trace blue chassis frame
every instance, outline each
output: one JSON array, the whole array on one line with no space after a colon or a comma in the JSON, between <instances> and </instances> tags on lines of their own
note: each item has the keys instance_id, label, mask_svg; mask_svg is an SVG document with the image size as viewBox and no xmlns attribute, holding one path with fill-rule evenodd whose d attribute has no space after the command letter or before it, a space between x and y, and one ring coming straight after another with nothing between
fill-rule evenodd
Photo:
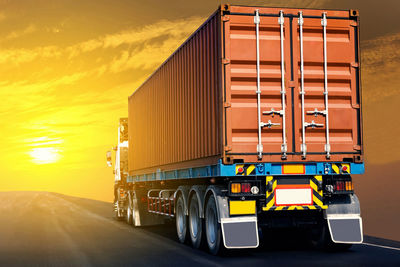
<instances>
[{"instance_id":1,"label":"blue chassis frame","mask_svg":"<svg viewBox=\"0 0 400 267\"><path fill-rule=\"evenodd\" d=\"M166 171L159 171L151 173L129 176L127 180L129 182L134 182L157 181L182 179L199 178L222 177L233 177L237 176L244 177L241 175L236 175L236 165L244 165L241 164L224 165L220 159L216 165L181 169ZM301 164L305 165L305 174L299 174L302 175L340 175L333 171L332 164L350 164L350 174L362 174L365 172L364 163L333 162L300 162L296 164ZM256 174L254 175L245 176L245 177L254 176L273 176L282 175L282 167L283 163L245 163L245 165L255 165ZM293 165L297 163L289 163Z\"/></svg>"}]
</instances>

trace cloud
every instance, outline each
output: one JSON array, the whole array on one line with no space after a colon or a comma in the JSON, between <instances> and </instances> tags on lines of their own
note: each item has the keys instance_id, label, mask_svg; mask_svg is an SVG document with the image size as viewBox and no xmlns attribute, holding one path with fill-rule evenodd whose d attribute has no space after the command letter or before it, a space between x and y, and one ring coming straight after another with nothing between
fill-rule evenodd
<instances>
[{"instance_id":1,"label":"cloud","mask_svg":"<svg viewBox=\"0 0 400 267\"><path fill-rule=\"evenodd\" d=\"M39 58L59 58L62 54L60 50L57 46L46 46L44 47L39 47L31 49L6 49L0 50L0 64L11 64L17 66L23 63L31 62Z\"/></svg>"},{"instance_id":2,"label":"cloud","mask_svg":"<svg viewBox=\"0 0 400 267\"><path fill-rule=\"evenodd\" d=\"M37 31L37 30L36 26L32 25L30 25L25 28L25 29L18 31L14 31L10 33L4 37L4 40L10 40L19 38L27 34L29 34Z\"/></svg>"},{"instance_id":3,"label":"cloud","mask_svg":"<svg viewBox=\"0 0 400 267\"><path fill-rule=\"evenodd\" d=\"M162 20L141 28L136 28L102 36L63 48L54 45L31 48L18 48L2 49L0 52L0 64L11 64L15 66L43 58L58 59L66 56L70 60L83 54L91 52L97 49L115 49L125 45L126 47L118 59L114 59L112 70L115 72L121 65L121 69L125 69L129 66L137 66L131 63L131 59L134 54L140 54L134 58L140 57L140 59L146 61L145 55L150 48L161 49L162 51L157 52L157 55L163 58L167 55L162 53L169 53L173 47L176 47L205 20L201 17L195 16L185 19L181 19L169 21L167 20ZM6 39L17 39L25 34L31 33L38 30L32 25L21 31L15 31L7 35ZM152 58L150 63L144 63L145 66L154 66L154 57L151 53L146 54ZM103 74L108 68L106 65L97 71L99 75ZM138 51L137 46L145 46L144 51ZM158 45L145 45L153 42L162 43ZM126 61L125 65L122 61Z\"/></svg>"},{"instance_id":4,"label":"cloud","mask_svg":"<svg viewBox=\"0 0 400 267\"><path fill-rule=\"evenodd\" d=\"M65 50L69 53L69 57L75 57L82 53L90 52L101 48L105 49L110 48L116 48L123 45L129 45L145 43L161 36L167 36L171 38L180 37L184 34L184 36L194 31L205 19L201 17L196 16L185 19L180 19L171 21L165 20L161 20L153 24L151 24L140 29L134 28L136 29L127 30L112 34L110 34L94 39L89 40L69 47Z\"/></svg>"}]
</instances>

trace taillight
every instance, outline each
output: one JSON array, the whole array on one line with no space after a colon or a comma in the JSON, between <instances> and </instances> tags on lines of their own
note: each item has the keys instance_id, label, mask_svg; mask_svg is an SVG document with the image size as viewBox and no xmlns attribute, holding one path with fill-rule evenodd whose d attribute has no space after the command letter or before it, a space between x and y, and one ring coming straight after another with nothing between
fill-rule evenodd
<instances>
[{"instance_id":1,"label":"taillight","mask_svg":"<svg viewBox=\"0 0 400 267\"><path fill-rule=\"evenodd\" d=\"M231 194L235 194L242 195L242 194L247 195L256 195L260 192L259 185L256 181L236 181L231 183L230 184L230 192Z\"/></svg>"},{"instance_id":2,"label":"taillight","mask_svg":"<svg viewBox=\"0 0 400 267\"><path fill-rule=\"evenodd\" d=\"M231 186L231 192L234 193L240 193L241 191L241 184L239 183L232 183Z\"/></svg>"},{"instance_id":3,"label":"taillight","mask_svg":"<svg viewBox=\"0 0 400 267\"><path fill-rule=\"evenodd\" d=\"M249 183L242 183L241 185L241 189L242 193L250 193L251 191L251 184Z\"/></svg>"},{"instance_id":4,"label":"taillight","mask_svg":"<svg viewBox=\"0 0 400 267\"><path fill-rule=\"evenodd\" d=\"M337 180L335 184L335 191L338 192L353 191L353 186L352 181Z\"/></svg>"},{"instance_id":5,"label":"taillight","mask_svg":"<svg viewBox=\"0 0 400 267\"><path fill-rule=\"evenodd\" d=\"M346 190L349 191L353 191L353 185L351 181L346 181Z\"/></svg>"}]
</instances>

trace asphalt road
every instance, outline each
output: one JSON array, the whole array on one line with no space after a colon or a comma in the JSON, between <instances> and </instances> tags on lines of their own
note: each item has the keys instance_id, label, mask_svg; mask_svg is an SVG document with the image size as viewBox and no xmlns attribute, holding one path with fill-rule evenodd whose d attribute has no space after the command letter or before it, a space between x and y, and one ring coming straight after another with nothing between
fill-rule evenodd
<instances>
[{"instance_id":1,"label":"asphalt road","mask_svg":"<svg viewBox=\"0 0 400 267\"><path fill-rule=\"evenodd\" d=\"M0 199L0 266L192 266L263 266L267 265L292 266L338 266L400 266L400 255L399 242L392 242L371 238L366 238L370 244L354 245L348 252L334 253L328 253L315 250L306 245L300 233L294 233L265 237L264 246L254 250L235 250L224 256L211 256L204 250L194 250L190 246L180 244L176 241L174 226L169 225L141 228L135 228L124 223L113 219L112 204L104 202L66 196L52 193L40 192L1 192Z\"/></svg>"}]
</instances>

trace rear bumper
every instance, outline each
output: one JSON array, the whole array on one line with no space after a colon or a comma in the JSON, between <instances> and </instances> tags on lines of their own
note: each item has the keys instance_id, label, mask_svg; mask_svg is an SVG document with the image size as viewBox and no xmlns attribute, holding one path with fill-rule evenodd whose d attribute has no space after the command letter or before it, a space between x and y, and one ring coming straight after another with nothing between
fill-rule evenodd
<instances>
[{"instance_id":1,"label":"rear bumper","mask_svg":"<svg viewBox=\"0 0 400 267\"><path fill-rule=\"evenodd\" d=\"M276 163L265 163L243 164L236 164L228 165L220 164L220 170L221 176L259 176L270 175L274 176L279 175L330 175L357 174L363 174L365 171L364 163L353 163L337 162L333 163L327 162L309 162L305 163L292 163L288 164ZM295 173L291 173L285 172L285 166L292 166L297 165L304 167L299 169L299 171ZM346 170L345 172L343 169L344 165Z\"/></svg>"}]
</instances>

